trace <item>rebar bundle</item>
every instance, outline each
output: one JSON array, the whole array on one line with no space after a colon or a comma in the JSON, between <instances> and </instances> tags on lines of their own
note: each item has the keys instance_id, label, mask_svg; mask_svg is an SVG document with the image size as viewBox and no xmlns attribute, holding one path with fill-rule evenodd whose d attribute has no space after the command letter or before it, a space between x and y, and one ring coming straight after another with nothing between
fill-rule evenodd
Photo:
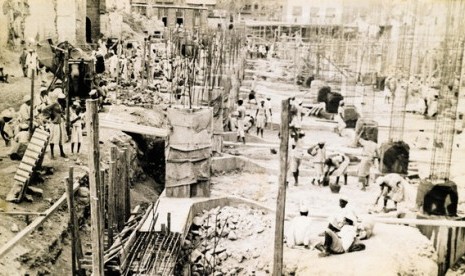
<instances>
[{"instance_id":1,"label":"rebar bundle","mask_svg":"<svg viewBox=\"0 0 465 276\"><path fill-rule=\"evenodd\" d=\"M465 24L463 16L465 9L465 4L461 1L451 1L447 7L447 19L445 37L442 43L442 62L440 86L438 101L438 112L435 124L434 142L430 171L431 180L448 180L450 176L450 170L456 117L459 91L462 72L462 66L464 46L464 30Z\"/></svg>"},{"instance_id":2,"label":"rebar bundle","mask_svg":"<svg viewBox=\"0 0 465 276\"><path fill-rule=\"evenodd\" d=\"M412 57L415 33L416 13L417 1L415 1L413 10L415 15L410 20L404 16L404 21L400 29L400 35L398 43L396 61L396 67L395 71L397 79L397 87L393 94L390 125L389 136L389 140L395 142L402 141L403 137L405 120L406 107L408 94L410 73L411 71Z\"/></svg>"}]
</instances>

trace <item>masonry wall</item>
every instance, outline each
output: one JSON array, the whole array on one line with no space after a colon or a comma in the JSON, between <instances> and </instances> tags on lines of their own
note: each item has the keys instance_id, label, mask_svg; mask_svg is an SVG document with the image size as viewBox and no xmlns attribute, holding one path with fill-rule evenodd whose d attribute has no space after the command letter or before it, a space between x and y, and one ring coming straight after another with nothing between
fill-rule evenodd
<instances>
[{"instance_id":1,"label":"masonry wall","mask_svg":"<svg viewBox=\"0 0 465 276\"><path fill-rule=\"evenodd\" d=\"M56 41L62 41L67 40L75 44L86 31L76 23L81 23L83 16L83 10L79 8L79 4L82 4L84 0L0 0L0 7L2 7L2 12L0 12L0 46L11 45L19 45L22 40L30 43L50 38ZM9 35L9 29L13 30L14 36Z\"/></svg>"}]
</instances>

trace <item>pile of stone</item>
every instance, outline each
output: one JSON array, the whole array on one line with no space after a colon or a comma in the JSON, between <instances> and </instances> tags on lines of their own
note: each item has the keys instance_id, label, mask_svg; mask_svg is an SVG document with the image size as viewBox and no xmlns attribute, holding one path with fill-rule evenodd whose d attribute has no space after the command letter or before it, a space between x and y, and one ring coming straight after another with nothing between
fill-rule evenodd
<instances>
[{"instance_id":1,"label":"pile of stone","mask_svg":"<svg viewBox=\"0 0 465 276\"><path fill-rule=\"evenodd\" d=\"M147 106L160 104L163 100L162 99L157 92L153 91L154 90L135 88L130 87L128 88L123 88L117 96L118 102L124 105L131 106Z\"/></svg>"},{"instance_id":2,"label":"pile of stone","mask_svg":"<svg viewBox=\"0 0 465 276\"><path fill-rule=\"evenodd\" d=\"M261 210L253 209L247 206L241 206L237 208L228 206L222 208L218 207L208 211L204 211L196 216L193 220L190 231L187 236L181 256L184 256L183 263L183 269L191 272L191 275L239 275L266 274L271 272L272 266L272 252L268 252L269 244L273 239L273 232L271 228L272 216L266 212Z\"/></svg>"}]
</instances>

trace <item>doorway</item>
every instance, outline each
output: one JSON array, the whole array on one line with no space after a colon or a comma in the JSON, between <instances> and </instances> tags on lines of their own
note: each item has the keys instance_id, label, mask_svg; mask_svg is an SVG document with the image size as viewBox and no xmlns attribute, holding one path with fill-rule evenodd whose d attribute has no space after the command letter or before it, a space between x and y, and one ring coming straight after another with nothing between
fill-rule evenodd
<instances>
[{"instance_id":1,"label":"doorway","mask_svg":"<svg viewBox=\"0 0 465 276\"><path fill-rule=\"evenodd\" d=\"M92 43L92 36L91 21L88 16L87 18L86 16L86 42L88 43Z\"/></svg>"}]
</instances>

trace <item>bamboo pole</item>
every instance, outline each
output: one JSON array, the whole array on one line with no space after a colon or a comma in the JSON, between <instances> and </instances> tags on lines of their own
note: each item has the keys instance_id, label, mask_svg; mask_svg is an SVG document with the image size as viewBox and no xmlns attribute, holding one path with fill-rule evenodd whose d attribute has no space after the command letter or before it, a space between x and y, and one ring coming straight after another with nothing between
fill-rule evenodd
<instances>
[{"instance_id":1,"label":"bamboo pole","mask_svg":"<svg viewBox=\"0 0 465 276\"><path fill-rule=\"evenodd\" d=\"M99 196L98 195L101 211L102 215L101 226L101 230L102 236L104 233L106 216L104 215L107 214L105 206L106 201L105 190L105 171L104 169L100 169L100 173L99 178L100 176ZM108 243L106 246L104 242L104 248L106 248L108 247Z\"/></svg>"},{"instance_id":2,"label":"bamboo pole","mask_svg":"<svg viewBox=\"0 0 465 276\"><path fill-rule=\"evenodd\" d=\"M275 232L274 251L273 274L275 276L281 276L283 268L283 243L284 229L285 207L286 196L287 176L288 147L289 137L289 112L290 106L289 99L287 99L282 101L281 106L281 127L280 158L280 166L279 187L277 199L276 219Z\"/></svg>"},{"instance_id":3,"label":"bamboo pole","mask_svg":"<svg viewBox=\"0 0 465 276\"><path fill-rule=\"evenodd\" d=\"M104 276L103 257L103 238L101 226L102 216L98 195L98 191L100 184L100 179L99 175L100 171L99 133L98 106L97 100L86 100L86 106L87 112L86 117L86 121L89 144L88 157L90 193L91 213L91 229L92 251L92 258L93 262L92 269L92 274L95 276Z\"/></svg>"}]
</instances>

